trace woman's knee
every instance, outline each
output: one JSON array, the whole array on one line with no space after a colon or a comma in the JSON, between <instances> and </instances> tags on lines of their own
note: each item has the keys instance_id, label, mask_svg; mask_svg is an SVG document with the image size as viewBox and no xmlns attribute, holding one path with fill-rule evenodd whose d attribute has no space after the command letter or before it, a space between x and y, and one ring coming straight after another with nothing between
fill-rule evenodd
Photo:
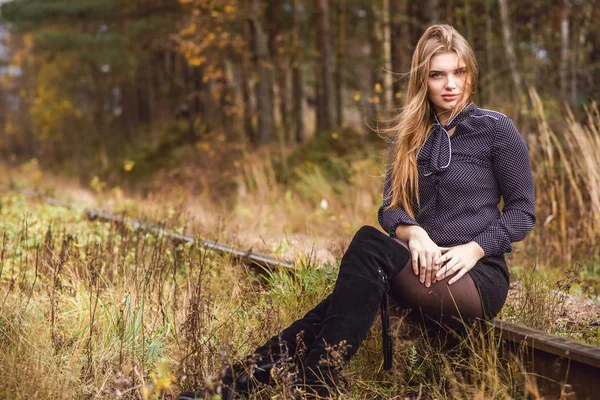
<instances>
[{"instance_id":1,"label":"woman's knee","mask_svg":"<svg viewBox=\"0 0 600 400\"><path fill-rule=\"evenodd\" d=\"M358 268L373 266L381 268L389 277L393 276L405 266L410 257L408 250L384 233L371 226L363 226L357 231L344 255L342 259L343 268L351 267Z\"/></svg>"}]
</instances>

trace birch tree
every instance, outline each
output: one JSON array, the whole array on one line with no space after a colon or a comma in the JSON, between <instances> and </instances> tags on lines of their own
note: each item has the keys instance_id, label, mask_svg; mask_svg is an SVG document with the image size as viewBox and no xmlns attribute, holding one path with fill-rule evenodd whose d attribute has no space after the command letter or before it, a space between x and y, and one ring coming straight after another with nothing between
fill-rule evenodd
<instances>
[{"instance_id":1,"label":"birch tree","mask_svg":"<svg viewBox=\"0 0 600 400\"><path fill-rule=\"evenodd\" d=\"M384 108L389 111L393 104L392 68L391 51L391 34L390 11L390 0L382 0L382 12L383 34L383 61L384 65L383 74L383 98Z\"/></svg>"},{"instance_id":2,"label":"birch tree","mask_svg":"<svg viewBox=\"0 0 600 400\"><path fill-rule=\"evenodd\" d=\"M559 76L560 78L560 96L562 102L569 102L568 90L569 86L569 79L568 74L569 70L570 38L570 30L569 21L572 9L570 0L563 0L562 4L562 8L560 26L561 45L560 56Z\"/></svg>"}]
</instances>

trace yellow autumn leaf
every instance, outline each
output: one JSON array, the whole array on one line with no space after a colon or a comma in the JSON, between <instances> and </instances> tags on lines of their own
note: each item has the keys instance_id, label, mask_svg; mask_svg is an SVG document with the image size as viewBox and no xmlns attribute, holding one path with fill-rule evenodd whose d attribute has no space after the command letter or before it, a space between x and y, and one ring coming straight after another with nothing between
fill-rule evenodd
<instances>
[{"instance_id":1,"label":"yellow autumn leaf","mask_svg":"<svg viewBox=\"0 0 600 400\"><path fill-rule=\"evenodd\" d=\"M198 56L197 57L193 57L191 59L190 57L189 64L196 67L201 65L206 61L206 57Z\"/></svg>"},{"instance_id":2,"label":"yellow autumn leaf","mask_svg":"<svg viewBox=\"0 0 600 400\"><path fill-rule=\"evenodd\" d=\"M190 24L185 28L181 31L181 35L184 36L190 36L196 33L196 25L192 23L193 24Z\"/></svg>"},{"instance_id":3,"label":"yellow autumn leaf","mask_svg":"<svg viewBox=\"0 0 600 400\"><path fill-rule=\"evenodd\" d=\"M131 172L133 169L135 165L135 162L131 160L125 160L123 168L125 172Z\"/></svg>"},{"instance_id":4,"label":"yellow autumn leaf","mask_svg":"<svg viewBox=\"0 0 600 400\"><path fill-rule=\"evenodd\" d=\"M196 144L196 148L199 150L205 151L209 151L211 150L211 146L209 142L197 142Z\"/></svg>"}]
</instances>

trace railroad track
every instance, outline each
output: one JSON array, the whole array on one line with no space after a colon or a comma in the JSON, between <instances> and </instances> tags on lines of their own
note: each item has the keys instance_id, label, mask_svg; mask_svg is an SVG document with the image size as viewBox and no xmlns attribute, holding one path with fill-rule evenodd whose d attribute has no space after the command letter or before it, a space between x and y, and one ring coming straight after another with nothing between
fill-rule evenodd
<instances>
[{"instance_id":1,"label":"railroad track","mask_svg":"<svg viewBox=\"0 0 600 400\"><path fill-rule=\"evenodd\" d=\"M536 378L539 390L544 399L556 398L565 399L585 399L596 400L600 399L600 348L540 331L527 327L499 320L489 322L493 325L496 336L502 340L504 350L519 355L528 373L533 374Z\"/></svg>"},{"instance_id":2,"label":"railroad track","mask_svg":"<svg viewBox=\"0 0 600 400\"><path fill-rule=\"evenodd\" d=\"M531 328L499 320L490 321L500 345L500 351L509 352L519 356L527 372L536 380L539 392L543 399L577 399L600 400L600 348L536 330ZM155 234L162 234L177 242L193 242L200 241L202 246L218 253L225 254L250 265L271 269L284 269L293 273L295 268L292 262L278 260L272 257L249 251L238 249L212 241L199 239L189 236L167 231L162 227L96 210L86 209L83 214L91 221L101 221L148 231ZM68 203L56 199L44 198L42 199L55 205L71 208ZM32 197L30 193L25 196Z\"/></svg>"}]
</instances>

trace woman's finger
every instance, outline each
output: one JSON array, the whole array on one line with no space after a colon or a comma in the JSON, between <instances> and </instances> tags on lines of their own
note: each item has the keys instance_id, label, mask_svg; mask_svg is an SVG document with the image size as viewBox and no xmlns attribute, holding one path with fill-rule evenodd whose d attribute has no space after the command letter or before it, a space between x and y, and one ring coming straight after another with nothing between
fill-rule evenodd
<instances>
[{"instance_id":1,"label":"woman's finger","mask_svg":"<svg viewBox=\"0 0 600 400\"><path fill-rule=\"evenodd\" d=\"M432 271L433 271L432 275L432 279L434 279L435 275L435 274L439 268L439 266L435 261L442 255L438 252L432 256L432 261L431 259L432 265Z\"/></svg>"},{"instance_id":2,"label":"woman's finger","mask_svg":"<svg viewBox=\"0 0 600 400\"><path fill-rule=\"evenodd\" d=\"M441 265L447 262L452 256L452 254L450 253L446 253L438 256L434 262L437 265Z\"/></svg>"},{"instance_id":3,"label":"woman's finger","mask_svg":"<svg viewBox=\"0 0 600 400\"><path fill-rule=\"evenodd\" d=\"M419 253L419 274L420 282L423 283L425 282L426 269L427 265L427 260L425 251L423 251Z\"/></svg>"},{"instance_id":4,"label":"woman's finger","mask_svg":"<svg viewBox=\"0 0 600 400\"><path fill-rule=\"evenodd\" d=\"M419 259L419 253L416 251L412 251L411 254L411 258L412 268L415 275L419 275L419 269L418 265Z\"/></svg>"},{"instance_id":5,"label":"woman's finger","mask_svg":"<svg viewBox=\"0 0 600 400\"><path fill-rule=\"evenodd\" d=\"M431 285L433 272L433 255L429 255L428 257L426 270L425 281L425 286L428 287Z\"/></svg>"},{"instance_id":6,"label":"woman's finger","mask_svg":"<svg viewBox=\"0 0 600 400\"><path fill-rule=\"evenodd\" d=\"M437 263L437 260L439 260L441 256L441 254L438 250L434 256L432 262L433 263L432 274L431 282L432 284L436 282L437 280L436 275L441 265L442 264Z\"/></svg>"},{"instance_id":7,"label":"woman's finger","mask_svg":"<svg viewBox=\"0 0 600 400\"><path fill-rule=\"evenodd\" d=\"M436 276L438 280L442 280L456 272L458 269L459 264L459 260L453 259L451 259L451 260L441 267L436 274Z\"/></svg>"}]
</instances>

